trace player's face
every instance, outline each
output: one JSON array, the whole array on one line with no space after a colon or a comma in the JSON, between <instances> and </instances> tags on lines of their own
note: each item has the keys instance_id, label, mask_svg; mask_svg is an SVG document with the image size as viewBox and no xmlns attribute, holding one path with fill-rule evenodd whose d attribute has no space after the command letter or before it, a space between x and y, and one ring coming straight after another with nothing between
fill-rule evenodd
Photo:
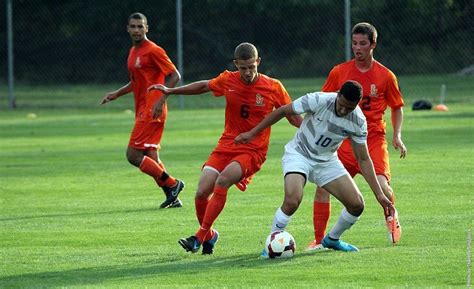
<instances>
[{"instance_id":1,"label":"player's face","mask_svg":"<svg viewBox=\"0 0 474 289\"><path fill-rule=\"evenodd\" d=\"M338 117L342 117L345 116L351 112L357 107L358 103L359 102L353 102L348 100L344 97L342 95L338 95L336 99L336 114Z\"/></svg>"},{"instance_id":2,"label":"player's face","mask_svg":"<svg viewBox=\"0 0 474 289\"><path fill-rule=\"evenodd\" d=\"M128 24L127 26L127 30L131 37L134 44L136 44L140 43L146 38L146 34L148 31L148 26L143 19L130 19Z\"/></svg>"},{"instance_id":3,"label":"player's face","mask_svg":"<svg viewBox=\"0 0 474 289\"><path fill-rule=\"evenodd\" d=\"M257 69L260 62L260 58L254 59L256 58L250 58L252 59L244 60L238 59L234 60L234 63L240 73L240 76L241 80L247 84L250 84L257 80L258 73Z\"/></svg>"},{"instance_id":4,"label":"player's face","mask_svg":"<svg viewBox=\"0 0 474 289\"><path fill-rule=\"evenodd\" d=\"M364 34L353 34L352 37L352 48L354 55L355 59L358 61L362 61L373 58L372 57L374 47L375 49L376 43L370 43L368 35Z\"/></svg>"}]
</instances>

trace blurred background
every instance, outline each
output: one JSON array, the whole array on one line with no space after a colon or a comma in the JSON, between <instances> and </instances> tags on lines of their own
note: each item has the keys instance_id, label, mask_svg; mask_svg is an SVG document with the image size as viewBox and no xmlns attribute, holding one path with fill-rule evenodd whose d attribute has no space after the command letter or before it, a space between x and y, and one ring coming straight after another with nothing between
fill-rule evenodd
<instances>
[{"instance_id":1,"label":"blurred background","mask_svg":"<svg viewBox=\"0 0 474 289\"><path fill-rule=\"evenodd\" d=\"M7 31L7 2L11 3L12 42L15 86L33 88L37 86L61 87L73 85L121 85L127 82L126 58L132 42L126 30L127 18L133 12L138 11L147 15L149 27L148 38L164 48L175 63L182 56L182 71L184 83L214 77L224 69L233 69L232 57L235 46L244 41L255 43L262 57L260 72L281 79L312 78L324 78L334 65L346 60L345 33L345 17L349 16L350 26L362 21L374 24L379 33L375 57L398 76L429 75L460 77L474 73L474 5L472 0L284 0L182 0L181 6L177 5L178 1L150 0L135 1L129 0L60 1L56 0L7 0L0 5L0 36L2 44L0 48L0 99L2 108L7 107L8 66L7 55L9 38ZM178 27L182 27L182 48L178 43ZM181 21L177 21L177 7L181 7ZM22 96L16 92L17 103L22 104ZM351 5L349 13L345 14L347 4ZM319 82L313 90L321 88ZM23 102L24 107L30 102Z\"/></svg>"}]
</instances>

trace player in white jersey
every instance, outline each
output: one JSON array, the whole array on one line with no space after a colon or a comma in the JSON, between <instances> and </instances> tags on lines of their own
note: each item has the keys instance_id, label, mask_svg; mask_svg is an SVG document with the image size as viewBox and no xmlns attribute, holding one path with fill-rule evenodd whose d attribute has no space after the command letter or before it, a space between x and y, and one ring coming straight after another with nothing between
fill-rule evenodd
<instances>
[{"instance_id":1,"label":"player in white jersey","mask_svg":"<svg viewBox=\"0 0 474 289\"><path fill-rule=\"evenodd\" d=\"M272 225L272 232L284 230L301 202L305 185L308 180L324 188L340 201L344 206L338 221L322 241L323 247L346 251L358 251L357 247L340 240L340 236L358 220L364 209L364 200L357 186L337 157L336 151L345 138L350 138L355 156L365 178L381 206L393 216L394 208L389 199L384 195L376 177L366 144L367 130L367 124L364 116L358 105L362 95L362 88L360 84L354 81L346 81L338 93L325 93L319 92L307 94L291 103L275 110L250 131L239 135L235 140L236 143L246 143L255 137L258 133L287 116L306 113L304 119L294 138L286 145L282 161L284 176L285 197L282 206L276 210Z\"/></svg>"}]
</instances>

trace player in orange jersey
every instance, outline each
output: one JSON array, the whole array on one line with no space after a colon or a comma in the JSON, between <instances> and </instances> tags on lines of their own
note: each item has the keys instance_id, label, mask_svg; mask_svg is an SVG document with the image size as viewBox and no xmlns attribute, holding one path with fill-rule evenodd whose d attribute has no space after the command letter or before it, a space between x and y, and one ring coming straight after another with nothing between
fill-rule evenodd
<instances>
[{"instance_id":1,"label":"player in orange jersey","mask_svg":"<svg viewBox=\"0 0 474 289\"><path fill-rule=\"evenodd\" d=\"M153 117L152 111L157 101L163 94L158 91L148 93L147 88L154 83L164 83L168 86L173 87L178 83L181 77L175 66L168 57L164 49L147 39L148 25L146 16L138 12L130 15L128 21L127 30L132 40L133 45L129 53L127 62L130 81L124 86L114 91L107 93L99 104L105 104L133 91L135 102L135 124L130 138L126 155L129 162L145 173L151 176L163 190L167 198L160 206L161 208L174 207L181 207L183 203L178 199L178 195L184 187L184 183L168 174L159 157L158 152L166 118L167 107L165 102L159 104L163 112L159 118Z\"/></svg>"},{"instance_id":2,"label":"player in orange jersey","mask_svg":"<svg viewBox=\"0 0 474 289\"><path fill-rule=\"evenodd\" d=\"M392 144L395 149L400 150L400 158L405 158L407 151L401 137L404 101L400 92L396 77L393 72L374 59L373 52L377 44L377 32L374 26L368 23L357 23L352 30L352 48L354 55L354 59L335 66L331 71L322 89L326 92L336 92L346 80L353 80L359 82L363 88L363 97L359 105L362 109L368 124L368 143L369 153L374 165L377 178L385 195L394 203L394 193L390 185L391 174L390 173L388 147L386 137L386 124L384 120L384 113L388 106L391 110L391 119L393 130ZM321 249L321 241L325 234L326 229L330 214L330 197L327 191L319 187L316 189L313 211L313 220L315 237L306 250L314 250ZM352 177L361 171L354 157L350 143L346 140L338 150L338 156ZM401 236L401 231L397 212L393 218L385 212L385 217L390 240L394 243L398 242Z\"/></svg>"},{"instance_id":3,"label":"player in orange jersey","mask_svg":"<svg viewBox=\"0 0 474 289\"><path fill-rule=\"evenodd\" d=\"M169 88L160 84L151 86L149 90L161 90L165 95L161 101L171 94L194 95L211 91L217 97L224 96L226 100L225 119L225 126L224 131L215 148L203 166L195 198L196 213L200 228L192 237L179 239L180 244L186 251L197 252L203 246L202 254L212 254L219 236L217 231L212 229L212 225L225 206L228 190L233 184L243 191L251 178L260 169L266 158L270 135L270 129L265 129L250 142L245 144L235 144L234 140L236 136L251 129L275 109L291 102L291 99L280 81L259 73L257 69L261 60L255 46L249 43L242 43L236 47L234 54L234 63L238 71L232 72L226 70L214 79L198 81L181 87ZM299 116L292 116L287 119L294 127L299 127L303 118ZM156 115L160 114L160 107L157 105Z\"/></svg>"}]
</instances>

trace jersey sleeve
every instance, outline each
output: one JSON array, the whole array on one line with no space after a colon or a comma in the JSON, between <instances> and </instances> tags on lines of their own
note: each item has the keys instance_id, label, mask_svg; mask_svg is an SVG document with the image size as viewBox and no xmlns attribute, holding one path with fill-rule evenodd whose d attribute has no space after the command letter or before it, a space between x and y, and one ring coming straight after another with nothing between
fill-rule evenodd
<instances>
[{"instance_id":1,"label":"jersey sleeve","mask_svg":"<svg viewBox=\"0 0 474 289\"><path fill-rule=\"evenodd\" d=\"M230 72L226 70L220 74L216 77L210 80L208 84L209 88L212 92L214 96L220 96L224 95L227 86L227 82L229 77L231 73Z\"/></svg>"},{"instance_id":2,"label":"jersey sleeve","mask_svg":"<svg viewBox=\"0 0 474 289\"><path fill-rule=\"evenodd\" d=\"M339 86L339 66L335 66L330 72L322 88L322 91L325 92L335 92L339 91L340 87Z\"/></svg>"},{"instance_id":3,"label":"jersey sleeve","mask_svg":"<svg viewBox=\"0 0 474 289\"><path fill-rule=\"evenodd\" d=\"M152 61L157 65L164 75L168 75L173 72L177 70L175 66L166 53L164 49L158 46L156 46L152 51L151 55L152 57Z\"/></svg>"},{"instance_id":4,"label":"jersey sleeve","mask_svg":"<svg viewBox=\"0 0 474 289\"><path fill-rule=\"evenodd\" d=\"M367 122L362 112L358 106L356 115L357 123L355 132L350 135L350 138L355 142L361 144L366 143L368 134Z\"/></svg>"},{"instance_id":5,"label":"jersey sleeve","mask_svg":"<svg viewBox=\"0 0 474 289\"><path fill-rule=\"evenodd\" d=\"M404 102L399 88L398 82L396 77L392 71L389 71L387 76L386 99L388 106L393 110L404 106Z\"/></svg>"},{"instance_id":6,"label":"jersey sleeve","mask_svg":"<svg viewBox=\"0 0 474 289\"><path fill-rule=\"evenodd\" d=\"M291 103L292 100L287 91L283 85L280 81L276 80L275 85L274 83L275 99L275 107L277 108L285 105Z\"/></svg>"},{"instance_id":7,"label":"jersey sleeve","mask_svg":"<svg viewBox=\"0 0 474 289\"><path fill-rule=\"evenodd\" d=\"M320 100L320 96L315 92L311 93L309 93L299 98L292 103L292 107L295 112L295 113L299 114L308 113L313 113L317 111L318 107L321 102Z\"/></svg>"}]
</instances>

